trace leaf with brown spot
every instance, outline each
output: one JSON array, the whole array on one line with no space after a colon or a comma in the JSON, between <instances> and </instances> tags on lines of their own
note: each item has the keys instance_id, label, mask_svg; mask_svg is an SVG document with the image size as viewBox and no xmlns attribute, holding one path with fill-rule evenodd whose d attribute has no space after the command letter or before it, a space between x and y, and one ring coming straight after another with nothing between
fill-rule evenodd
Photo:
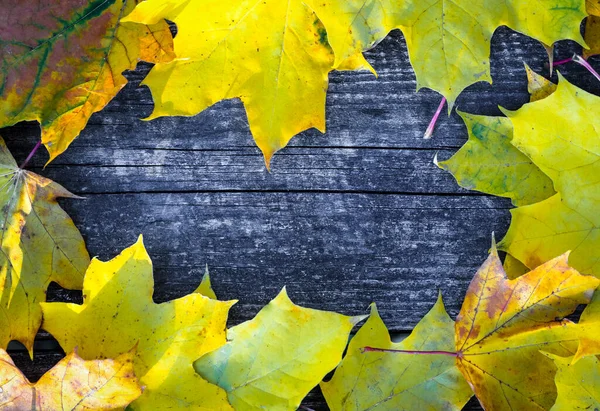
<instances>
[{"instance_id":1,"label":"leaf with brown spot","mask_svg":"<svg viewBox=\"0 0 600 411\"><path fill-rule=\"evenodd\" d=\"M40 410L68 410L72 411L95 410L111 410L125 407L141 395L142 390L134 373L133 366L133 359L135 348L114 359L110 359L91 361L85 361L78 356L76 352L72 352L42 376L38 382L34 384L30 383L20 370L15 366L11 358L4 350L0 350L0 410L7 411Z\"/></svg>"},{"instance_id":2,"label":"leaf with brown spot","mask_svg":"<svg viewBox=\"0 0 600 411\"><path fill-rule=\"evenodd\" d=\"M40 325L42 314L39 303L45 301L47 286L53 281L67 289L81 289L85 270L89 263L89 257L82 237L70 218L56 201L61 197L70 198L75 197L62 187L50 180L33 173L19 168L1 138L0 139L0 286L0 348L6 348L10 340L17 340L24 344L31 354L35 335Z\"/></svg>"},{"instance_id":3,"label":"leaf with brown spot","mask_svg":"<svg viewBox=\"0 0 600 411\"><path fill-rule=\"evenodd\" d=\"M588 304L595 289L600 283L595 277L581 275L567 264L568 254L564 254L513 280L508 280L494 246L491 254L472 280L456 322L456 339L457 365L471 386L484 408L498 410L548 410L556 399L556 388L554 382L556 368L553 362L539 351L564 356L571 356L577 348L578 338L573 322L561 319L573 312L579 304Z\"/></svg>"},{"instance_id":4,"label":"leaf with brown spot","mask_svg":"<svg viewBox=\"0 0 600 411\"><path fill-rule=\"evenodd\" d=\"M54 1L36 0L30 1L8 0L3 2L0 20L0 127L8 126L24 120L35 120L41 124L42 140L50 154L50 161L63 152L79 134L93 113L102 110L127 82L121 72L134 68L140 59L156 63L169 61L174 57L171 33L165 21L149 26L127 23L119 23L119 19L131 11L140 0L72 0Z\"/></svg>"}]
</instances>

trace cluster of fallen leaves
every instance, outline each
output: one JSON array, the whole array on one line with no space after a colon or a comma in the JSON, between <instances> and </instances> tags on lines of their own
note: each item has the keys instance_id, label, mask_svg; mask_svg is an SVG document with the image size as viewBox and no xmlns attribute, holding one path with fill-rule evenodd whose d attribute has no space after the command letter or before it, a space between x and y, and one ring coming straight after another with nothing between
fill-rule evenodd
<instances>
[{"instance_id":1,"label":"cluster of fallen leaves","mask_svg":"<svg viewBox=\"0 0 600 411\"><path fill-rule=\"evenodd\" d=\"M600 219L597 211L600 207L600 148L598 134L600 127L600 98L576 87L560 76L558 86L527 69L532 102L513 112L505 111L507 117L476 116L462 113L469 132L469 141L450 159L438 165L451 172L462 187L510 198L517 208L512 211L512 221L508 233L498 246L509 254L504 264L510 277L514 277L568 250L572 251L571 264L582 272L600 276Z\"/></svg>"},{"instance_id":2,"label":"cluster of fallen leaves","mask_svg":"<svg viewBox=\"0 0 600 411\"><path fill-rule=\"evenodd\" d=\"M393 343L373 304L369 318L347 344L352 328L367 316L354 317L297 306L288 297L285 289L251 320L226 330L227 313L235 301L217 301L207 274L195 292L178 299L159 304L154 303L152 265L141 239L108 263L93 259L83 279L83 304L61 303L41 303L44 329L53 334L68 355L33 385L16 368L6 353L0 350L0 409L127 409L296 410L305 396L319 383L331 410L460 410L474 393L485 409L551 410L599 407L600 349L600 298L591 299L600 283L594 276L582 275L568 265L568 252L517 278L508 280L494 244L491 254L473 278L456 322L447 315L441 298L404 341ZM589 304L577 324L564 318L582 304ZM327 383L322 380L335 368L333 376Z\"/></svg>"},{"instance_id":3,"label":"cluster of fallen leaves","mask_svg":"<svg viewBox=\"0 0 600 411\"><path fill-rule=\"evenodd\" d=\"M234 301L218 301L206 276L194 293L166 303L154 304L152 266L141 239L109 262L91 261L79 231L57 202L58 197L76 197L56 183L18 167L0 139L0 349L18 340L33 354L33 340L41 326L53 335L68 355L35 384L29 382L4 351L0 351L0 409L119 409L294 410L318 383L332 410L460 409L475 394L486 410L551 410L600 408L600 296L593 297L600 275L600 160L598 99L561 79L557 86L530 72L531 103L503 118L463 114L471 139L451 160L439 163L465 187L511 198L516 207L509 232L498 247L508 253L503 266L493 245L490 257L473 278L456 322L447 315L441 298L406 340L393 344L374 304L368 320L348 342L353 326L365 319L296 306L284 290L251 320L227 330L227 314ZM142 60L155 64L145 81L156 103L151 118L169 115L194 115L223 99L240 98L245 106L251 132L267 161L295 135L311 127L325 131L325 101L329 73L335 70L374 70L362 55L394 29L403 30L419 86L439 91L452 105L463 89L477 81L491 81L488 59L491 37L502 24L541 41L549 50L557 40L570 39L585 44L578 29L587 14L586 57L600 52L600 3L596 0L509 1L369 0L162 0L24 1L6 0L0 20L0 128L26 120L37 120L51 161L72 143L94 112L103 109L127 82L122 73ZM45 303L46 287L53 281L66 288L83 290L83 304ZM588 304L577 323L565 319L581 304ZM178 27L175 41L166 18Z\"/></svg>"},{"instance_id":4,"label":"cluster of fallen leaves","mask_svg":"<svg viewBox=\"0 0 600 411\"><path fill-rule=\"evenodd\" d=\"M294 135L313 127L325 132L325 104L329 73L334 70L374 70L362 54L385 38L391 30L400 29L404 34L419 88L428 87L441 93L452 105L463 89L478 81L491 82L489 59L491 37L498 26L506 26L538 40L549 49L557 40L572 39L584 45L580 32L580 23L588 14L597 15L600 8L594 0L562 0L540 2L479 0L445 2L437 0L263 0L259 1L171 0L99 0L67 0L59 2L6 0L0 24L0 128L25 120L36 120L41 124L42 140L50 154L50 161L63 152L82 130L93 113L102 109L127 82L121 72L134 68L139 60L156 63L143 83L150 88L155 104L151 118L173 115L194 115L223 99L239 98L245 106L251 132L268 165L273 154L285 146ZM588 24L589 53L596 52L599 35L597 17L590 17ZM176 23L177 35L174 41L165 19Z\"/></svg>"}]
</instances>

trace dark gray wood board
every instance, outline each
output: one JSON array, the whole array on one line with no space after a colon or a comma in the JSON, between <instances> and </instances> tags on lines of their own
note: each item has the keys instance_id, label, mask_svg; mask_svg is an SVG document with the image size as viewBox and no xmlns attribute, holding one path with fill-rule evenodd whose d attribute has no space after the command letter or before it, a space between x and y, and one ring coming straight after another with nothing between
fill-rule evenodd
<instances>
[{"instance_id":1,"label":"dark gray wood board","mask_svg":"<svg viewBox=\"0 0 600 411\"><path fill-rule=\"evenodd\" d=\"M90 253L107 261L143 234L155 268L155 301L162 302L193 291L208 263L218 297L241 301L231 310L231 326L249 319L285 285L292 299L300 305L336 311L350 315L366 313L369 303L376 302L386 323L396 336L406 335L434 303L439 289L443 292L449 313L455 317L470 279L486 257L493 230L500 239L509 227L511 202L460 189L452 177L433 165L433 157L447 158L467 140L466 130L457 114L442 116L432 140L421 139L441 96L427 89L415 94L416 83L402 35L396 31L367 55L380 77L365 73L331 73L327 105L327 134L312 130L294 138L289 147L276 154L269 174L249 132L243 107L239 101L224 101L197 116L163 118L147 122L138 120L150 114L153 105L147 88L138 86L150 67L144 63L127 76L131 81L103 112L97 113L68 151L43 170L46 155L38 155L30 167L87 199L61 201L86 239ZM499 115L498 105L515 110L528 100L524 62L539 72L548 73L546 52L539 43L502 27L493 38L491 65L495 85L477 84L464 91L456 107L471 113ZM62 357L59 349L48 334L41 332L36 345L37 352L33 364L18 345L11 346L11 355L28 376L35 380ZM17 159L23 159L39 137L39 127L33 123L24 123L0 131ZM600 85L582 68L573 63L559 68L569 80L589 91L600 94ZM52 286L48 294L51 301L80 301L80 293ZM581 47L566 41L557 47L556 58L568 58ZM306 402L310 408L325 409L322 398L314 392ZM476 409L474 400L467 408Z\"/></svg>"}]
</instances>

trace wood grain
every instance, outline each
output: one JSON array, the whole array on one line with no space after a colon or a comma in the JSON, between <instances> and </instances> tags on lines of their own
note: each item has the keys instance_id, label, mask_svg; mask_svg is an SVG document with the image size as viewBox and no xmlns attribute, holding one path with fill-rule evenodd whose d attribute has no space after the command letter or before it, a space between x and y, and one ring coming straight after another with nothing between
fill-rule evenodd
<instances>
[{"instance_id":1,"label":"wood grain","mask_svg":"<svg viewBox=\"0 0 600 411\"><path fill-rule=\"evenodd\" d=\"M366 73L332 73L327 105L327 134L309 131L293 139L291 145L275 156L272 174L266 171L260 154L252 141L240 101L225 101L194 117L163 118L147 122L138 120L152 112L150 92L138 84L150 68L145 63L127 75L131 82L105 110L93 116L89 124L67 152L43 170L44 156L37 155L31 168L87 199L61 202L84 235L91 253L106 261L143 234L154 263L157 302L169 300L193 291L208 263L217 293L223 299L240 299L231 314L231 325L249 319L285 285L296 304L355 315L366 312L369 303L376 301L383 318L396 336L405 335L434 303L439 289L443 291L450 315L456 315L471 277L487 255L492 231L501 239L510 221L510 201L461 190L450 176L431 163L435 153L446 159L467 140L466 130L456 113L441 119L432 140L421 139L441 96L427 90L415 93L416 84L401 33L395 32L367 55L380 77ZM479 114L499 115L498 105L515 110L528 100L523 61L539 72L548 71L546 52L539 43L506 29L499 29L493 39L491 67L495 85L477 84L464 91L457 103L458 109ZM36 345L36 361L32 364L18 343L11 345L10 353L29 378L35 380L62 357L60 349L48 334L41 332ZM40 136L37 124L23 123L1 131L18 160L23 159ZM574 64L560 68L569 80L589 91L600 93L600 85L582 68ZM52 285L48 295L51 301L81 301L80 292L66 291ZM556 59L568 57L581 49L570 41L558 46ZM305 401L307 407L317 410L327 409L317 391ZM466 409L478 409L474 400Z\"/></svg>"}]
</instances>

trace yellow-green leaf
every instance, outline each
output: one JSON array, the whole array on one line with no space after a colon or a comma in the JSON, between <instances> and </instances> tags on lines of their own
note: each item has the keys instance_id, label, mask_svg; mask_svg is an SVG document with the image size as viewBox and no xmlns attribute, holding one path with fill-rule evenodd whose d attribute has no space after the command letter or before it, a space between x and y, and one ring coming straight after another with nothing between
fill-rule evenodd
<instances>
[{"instance_id":1,"label":"yellow-green leaf","mask_svg":"<svg viewBox=\"0 0 600 411\"><path fill-rule=\"evenodd\" d=\"M573 250L570 259L572 266L585 273L600 275L600 183L597 177L600 173L600 99L572 85L562 78L555 93L542 100L527 104L517 111L507 113L514 128L513 145L530 158L541 171L552 179L557 194L541 202L512 210L512 222L507 234L500 244L500 248L532 268L568 250Z\"/></svg>"},{"instance_id":2,"label":"yellow-green leaf","mask_svg":"<svg viewBox=\"0 0 600 411\"><path fill-rule=\"evenodd\" d=\"M4 350L0 350L0 410L8 411L37 410L70 410L74 411L95 410L110 410L123 408L140 396L142 390L134 373L133 364L134 349L129 351L114 359L110 359L91 361L85 361L78 356L76 352L72 352L63 359L41 377L37 383L31 384L15 365L10 357Z\"/></svg>"},{"instance_id":3,"label":"yellow-green leaf","mask_svg":"<svg viewBox=\"0 0 600 411\"><path fill-rule=\"evenodd\" d=\"M126 83L122 71L134 68L140 59L153 62L164 62L173 59L172 40L168 26L164 21L150 26L119 23L119 19L133 9L139 0L94 0L90 1L68 0L49 2L38 0L24 2L11 0L2 4L6 14L0 22L0 128L26 120L35 120L41 124L42 140L49 152L51 160L63 152L79 134L93 113L102 109Z\"/></svg>"},{"instance_id":4,"label":"yellow-green leaf","mask_svg":"<svg viewBox=\"0 0 600 411\"><path fill-rule=\"evenodd\" d=\"M554 383L555 365L550 359L541 354L540 350L562 356L571 356L577 349L578 335L573 324L566 320L560 320L574 311L579 304L588 304L600 281L594 277L581 275L567 264L567 253L514 280L508 280L494 246L492 253L473 279L469 287L462 307L456 321L456 340L457 364L485 409L496 410L547 410L554 404L556 397L556 388Z\"/></svg>"},{"instance_id":5,"label":"yellow-green leaf","mask_svg":"<svg viewBox=\"0 0 600 411\"><path fill-rule=\"evenodd\" d=\"M137 343L137 350L133 361L135 372L145 389L143 395L131 405L131 409L177 409L192 408L206 410L231 410L224 391L200 378L194 371L192 364L194 359L225 344L225 328L228 311L233 302L220 302L196 293L168 302L157 304L152 301L153 290L152 265L141 239L108 263L93 259L84 278L84 304L48 303L43 304L44 318L43 328L50 332L67 352L78 346L83 358L89 359L114 357L125 352Z\"/></svg>"},{"instance_id":6,"label":"yellow-green leaf","mask_svg":"<svg viewBox=\"0 0 600 411\"><path fill-rule=\"evenodd\" d=\"M226 391L231 405L237 410L296 410L302 400L314 386L318 384L327 373L337 366L340 361L351 330L356 323L364 317L352 318L335 313L299 307L291 302L284 288L281 293L258 313L255 318L228 330L227 335L228 343L222 347L201 357L194 363L194 367L199 374L208 381L221 387Z\"/></svg>"},{"instance_id":7,"label":"yellow-green leaf","mask_svg":"<svg viewBox=\"0 0 600 411\"><path fill-rule=\"evenodd\" d=\"M491 82L489 62L490 41L496 28L503 25L536 39L546 45L551 45L560 39L571 39L584 44L580 32L580 23L586 15L585 0L552 0L541 2L536 2L517 0L501 1L491 0L461 0L451 1L429 0L408 0L400 3L398 27L404 32L408 46L411 62L416 73L418 88L427 87L439 92L447 98L451 106L464 88L478 81Z\"/></svg>"},{"instance_id":8,"label":"yellow-green leaf","mask_svg":"<svg viewBox=\"0 0 600 411\"><path fill-rule=\"evenodd\" d=\"M486 193L510 198L516 206L531 204L546 199L555 193L551 181L537 166L510 143L513 137L513 129L509 119L498 117L477 116L465 113L460 113L467 127L469 138L466 144L449 160L437 163L439 167L449 172L454 176L461 187Z\"/></svg>"},{"instance_id":9,"label":"yellow-green leaf","mask_svg":"<svg viewBox=\"0 0 600 411\"><path fill-rule=\"evenodd\" d=\"M344 359L329 382L321 383L321 389L331 410L381 411L412 410L428 411L448 410L461 410L472 395L472 391L455 365L455 358L447 355L432 354L416 355L408 353L373 352L362 352L364 347L369 346L383 349L433 351L454 351L454 323L447 314L440 296L435 306L416 326L409 337L399 343L392 343L389 334L374 305L372 307L370 317L352 339Z\"/></svg>"},{"instance_id":10,"label":"yellow-green leaf","mask_svg":"<svg viewBox=\"0 0 600 411\"><path fill-rule=\"evenodd\" d=\"M555 379L558 395L556 402L550 410L551 411L592 410L600 409L600 361L595 357L587 357L573 364L573 357L563 357L545 353L549 358L553 360L557 370Z\"/></svg>"},{"instance_id":11,"label":"yellow-green leaf","mask_svg":"<svg viewBox=\"0 0 600 411\"><path fill-rule=\"evenodd\" d=\"M42 313L39 303L45 301L47 286L53 281L67 289L81 289L85 270L89 263L89 257L82 237L70 218L57 203L57 197L75 197L62 187L50 180L19 168L0 137L0 217L1 221L0 288L0 348L6 348L10 340L17 340L24 344L32 355L33 341L42 320Z\"/></svg>"}]
</instances>

